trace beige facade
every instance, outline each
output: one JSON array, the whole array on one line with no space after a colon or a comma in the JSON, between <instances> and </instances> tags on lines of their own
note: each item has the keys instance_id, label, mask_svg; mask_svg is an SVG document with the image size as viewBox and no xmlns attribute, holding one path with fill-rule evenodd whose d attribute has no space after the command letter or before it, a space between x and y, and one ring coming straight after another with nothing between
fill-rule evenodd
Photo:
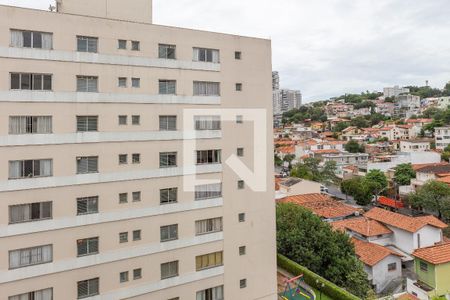
<instances>
[{"instance_id":1,"label":"beige facade","mask_svg":"<svg viewBox=\"0 0 450 300\"><path fill-rule=\"evenodd\" d=\"M271 44L266 40L162 26L151 24L151 1L135 0L127 2L123 9L116 0L92 1L58 0L58 12L47 12L0 5L0 189L0 300L16 300L25 295L39 299L202 299L202 291L207 289L215 295L213 299L276 299L276 263L274 190L271 176L266 177L267 191L255 192L246 184L239 188L240 177L224 162L240 148L240 158L251 169L253 165L253 122L220 121L220 128L212 128L212 122L206 120L209 130L196 131L197 166L192 170L183 163L184 140L183 113L185 109L266 109L267 124L265 134L270 138L272 121L271 80ZM221 183L221 191L204 194L185 191L183 183L186 173L196 173L199 179L215 179ZM267 174L273 174L272 144L267 143ZM163 166L174 157L161 157L161 153L176 153L175 164ZM164 238L168 225L177 225L175 232ZM175 56L169 55L164 45L170 45ZM178 261L169 268L161 264ZM215 257L197 257L218 252ZM204 82L215 83L205 88ZM209 225L201 227L205 219Z\"/></svg>"}]
</instances>

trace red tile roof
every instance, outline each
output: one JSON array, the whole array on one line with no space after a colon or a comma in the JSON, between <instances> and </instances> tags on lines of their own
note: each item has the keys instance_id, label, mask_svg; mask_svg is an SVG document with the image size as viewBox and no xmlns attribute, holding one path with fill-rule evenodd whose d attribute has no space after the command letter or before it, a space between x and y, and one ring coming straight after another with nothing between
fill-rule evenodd
<instances>
[{"instance_id":1,"label":"red tile roof","mask_svg":"<svg viewBox=\"0 0 450 300\"><path fill-rule=\"evenodd\" d=\"M384 224L399 228L409 232L416 232L423 227L427 225L443 229L449 226L433 216L412 217L397 213L392 212L387 210L375 207L370 210L363 215L368 218L373 219L378 221Z\"/></svg>"},{"instance_id":2,"label":"red tile roof","mask_svg":"<svg viewBox=\"0 0 450 300\"><path fill-rule=\"evenodd\" d=\"M360 234L366 237L370 237L387 234L391 234L393 232L384 225L377 221L365 218L365 217L356 218L348 219L340 221L332 222L331 224L334 229L339 229L343 230L347 229Z\"/></svg>"},{"instance_id":3,"label":"red tile roof","mask_svg":"<svg viewBox=\"0 0 450 300\"><path fill-rule=\"evenodd\" d=\"M415 296L411 294L407 293L406 293L402 295L395 299L400 300L418 300L420 299Z\"/></svg>"},{"instance_id":4,"label":"red tile roof","mask_svg":"<svg viewBox=\"0 0 450 300\"><path fill-rule=\"evenodd\" d=\"M394 255L399 257L403 257L400 254L380 245L374 243L366 242L352 237L352 241L355 247L355 252L359 259L365 264L371 266L375 265L390 255Z\"/></svg>"},{"instance_id":5,"label":"red tile roof","mask_svg":"<svg viewBox=\"0 0 450 300\"><path fill-rule=\"evenodd\" d=\"M413 164L412 166L415 171L416 171L422 168L426 167L430 167L430 166L432 167L437 166L448 165L448 163L444 162L442 163L435 163L419 164Z\"/></svg>"},{"instance_id":6,"label":"red tile roof","mask_svg":"<svg viewBox=\"0 0 450 300\"><path fill-rule=\"evenodd\" d=\"M440 264L450 263L450 243L443 243L445 244L441 244L429 247L417 249L412 253L412 255L420 259L428 262L435 265Z\"/></svg>"},{"instance_id":7,"label":"red tile roof","mask_svg":"<svg viewBox=\"0 0 450 300\"><path fill-rule=\"evenodd\" d=\"M407 118L406 123L430 123L434 120L430 119L423 118L421 119L408 119Z\"/></svg>"},{"instance_id":8,"label":"red tile roof","mask_svg":"<svg viewBox=\"0 0 450 300\"><path fill-rule=\"evenodd\" d=\"M287 146L285 147L280 147L276 149L277 152L287 154L294 154L295 152L295 147L293 146Z\"/></svg>"},{"instance_id":9,"label":"red tile roof","mask_svg":"<svg viewBox=\"0 0 450 300\"><path fill-rule=\"evenodd\" d=\"M327 219L331 219L345 217L352 215L360 211L359 210L351 206L332 199L332 198L326 195L315 193L317 194L310 194L290 196L282 199L278 200L279 203L292 203L306 208L310 210L314 213L319 216Z\"/></svg>"},{"instance_id":10,"label":"red tile roof","mask_svg":"<svg viewBox=\"0 0 450 300\"><path fill-rule=\"evenodd\" d=\"M312 150L313 153L318 154L337 154L342 153L339 150L335 149L322 149L318 150Z\"/></svg>"}]
</instances>

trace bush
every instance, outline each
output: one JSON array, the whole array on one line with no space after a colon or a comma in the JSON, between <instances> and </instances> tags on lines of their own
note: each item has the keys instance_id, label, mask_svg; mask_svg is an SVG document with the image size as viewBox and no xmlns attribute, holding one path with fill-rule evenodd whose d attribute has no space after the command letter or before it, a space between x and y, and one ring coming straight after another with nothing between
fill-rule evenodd
<instances>
[{"instance_id":1,"label":"bush","mask_svg":"<svg viewBox=\"0 0 450 300\"><path fill-rule=\"evenodd\" d=\"M329 281L306 268L300 265L280 254L277 254L277 262L278 266L295 276L303 274L305 282L312 287L319 289L328 296L333 299L346 300L357 300L361 299L341 288ZM319 280L320 285L322 282L325 286L322 288L318 286L316 280Z\"/></svg>"}]
</instances>

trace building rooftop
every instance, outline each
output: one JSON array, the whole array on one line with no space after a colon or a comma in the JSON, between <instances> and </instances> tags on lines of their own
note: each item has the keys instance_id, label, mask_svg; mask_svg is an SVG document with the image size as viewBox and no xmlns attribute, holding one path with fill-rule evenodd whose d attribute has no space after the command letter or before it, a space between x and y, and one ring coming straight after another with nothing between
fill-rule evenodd
<instances>
[{"instance_id":1,"label":"building rooftop","mask_svg":"<svg viewBox=\"0 0 450 300\"><path fill-rule=\"evenodd\" d=\"M450 243L444 243L442 244L441 244L424 248L416 249L413 253L412 255L420 259L435 265L440 264L450 263Z\"/></svg>"},{"instance_id":2,"label":"building rooftop","mask_svg":"<svg viewBox=\"0 0 450 300\"><path fill-rule=\"evenodd\" d=\"M415 296L411 294L407 293L404 294L396 298L398 300L418 300L420 299Z\"/></svg>"},{"instance_id":3,"label":"building rooftop","mask_svg":"<svg viewBox=\"0 0 450 300\"><path fill-rule=\"evenodd\" d=\"M302 179L298 178L288 178L288 179L280 181L279 184L284 186L289 187L294 185L302 181Z\"/></svg>"},{"instance_id":4,"label":"building rooftop","mask_svg":"<svg viewBox=\"0 0 450 300\"><path fill-rule=\"evenodd\" d=\"M370 210L363 215L368 218L373 219L378 221L384 224L399 228L409 232L416 232L423 227L427 225L442 229L443 229L449 226L437 218L433 216L427 216L415 217L407 216L402 214L396 213L383 209L375 207Z\"/></svg>"},{"instance_id":5,"label":"building rooftop","mask_svg":"<svg viewBox=\"0 0 450 300\"><path fill-rule=\"evenodd\" d=\"M366 237L370 237L387 234L391 234L393 232L384 225L377 221L363 217L358 217L360 218L355 218L338 221L331 223L332 227L335 229L339 229L343 230L347 229L360 234Z\"/></svg>"},{"instance_id":6,"label":"building rooftop","mask_svg":"<svg viewBox=\"0 0 450 300\"><path fill-rule=\"evenodd\" d=\"M355 252L359 259L365 264L370 266L374 266L387 257L391 255L396 255L394 256L402 257L400 254L387 248L377 244L363 241L352 237L352 241L355 247Z\"/></svg>"},{"instance_id":7,"label":"building rooftop","mask_svg":"<svg viewBox=\"0 0 450 300\"><path fill-rule=\"evenodd\" d=\"M441 163L437 164L431 164L417 168L415 172L426 173L441 174L450 173L450 164L446 163Z\"/></svg>"}]
</instances>

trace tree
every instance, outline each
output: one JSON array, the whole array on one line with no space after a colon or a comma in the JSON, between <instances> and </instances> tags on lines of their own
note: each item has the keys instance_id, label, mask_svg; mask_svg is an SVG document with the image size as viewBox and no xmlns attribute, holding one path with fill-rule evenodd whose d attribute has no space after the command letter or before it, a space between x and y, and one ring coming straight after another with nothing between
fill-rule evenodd
<instances>
[{"instance_id":1,"label":"tree","mask_svg":"<svg viewBox=\"0 0 450 300\"><path fill-rule=\"evenodd\" d=\"M360 128L367 128L369 126L369 122L363 117L361 116L357 116L351 120L351 125Z\"/></svg>"},{"instance_id":2,"label":"tree","mask_svg":"<svg viewBox=\"0 0 450 300\"><path fill-rule=\"evenodd\" d=\"M326 161L321 171L322 182L329 184L334 182L336 180L336 176L335 173L337 169L337 163L334 161Z\"/></svg>"},{"instance_id":3,"label":"tree","mask_svg":"<svg viewBox=\"0 0 450 300\"><path fill-rule=\"evenodd\" d=\"M354 247L350 240L348 235L342 232L332 230L331 226L306 209L293 204L278 204L276 213L277 233L277 249L279 253L304 266L334 283L345 288L357 296L363 298L369 290L367 275L364 271L361 262L359 262L355 255Z\"/></svg>"},{"instance_id":4,"label":"tree","mask_svg":"<svg viewBox=\"0 0 450 300\"><path fill-rule=\"evenodd\" d=\"M295 159L295 155L293 154L288 154L284 156L283 161L290 163Z\"/></svg>"},{"instance_id":5,"label":"tree","mask_svg":"<svg viewBox=\"0 0 450 300\"><path fill-rule=\"evenodd\" d=\"M274 162L276 166L281 166L283 162L280 157L276 154L274 154Z\"/></svg>"},{"instance_id":6,"label":"tree","mask_svg":"<svg viewBox=\"0 0 450 300\"><path fill-rule=\"evenodd\" d=\"M341 182L341 190L344 194L349 195L353 197L357 204L364 206L370 204L372 198L372 194L370 194L369 186L367 186L366 182L363 177L354 177L354 178L347 180Z\"/></svg>"},{"instance_id":7,"label":"tree","mask_svg":"<svg viewBox=\"0 0 450 300\"><path fill-rule=\"evenodd\" d=\"M436 212L438 214L439 218L443 218L450 221L450 186L444 183L439 182L435 181L429 181L420 188L415 192L409 194L407 200L409 204L416 208L423 209Z\"/></svg>"},{"instance_id":8,"label":"tree","mask_svg":"<svg viewBox=\"0 0 450 300\"><path fill-rule=\"evenodd\" d=\"M410 185L411 181L411 179L416 178L416 173L412 167L413 166L409 163L407 164L399 164L395 169L394 177L394 181L399 185L402 186L406 185Z\"/></svg>"},{"instance_id":9,"label":"tree","mask_svg":"<svg viewBox=\"0 0 450 300\"><path fill-rule=\"evenodd\" d=\"M364 179L364 183L371 194L378 195L382 192L387 189L388 185L388 181L386 175L381 171L376 169L374 170L370 170L366 175Z\"/></svg>"},{"instance_id":10,"label":"tree","mask_svg":"<svg viewBox=\"0 0 450 300\"><path fill-rule=\"evenodd\" d=\"M349 152L352 153L363 153L364 151L364 146L359 144L359 143L353 140L352 140L345 144L344 149Z\"/></svg>"},{"instance_id":11,"label":"tree","mask_svg":"<svg viewBox=\"0 0 450 300\"><path fill-rule=\"evenodd\" d=\"M340 122L338 123L337 123L333 129L333 132L341 132L348 127L349 127L349 124L346 122Z\"/></svg>"}]
</instances>

